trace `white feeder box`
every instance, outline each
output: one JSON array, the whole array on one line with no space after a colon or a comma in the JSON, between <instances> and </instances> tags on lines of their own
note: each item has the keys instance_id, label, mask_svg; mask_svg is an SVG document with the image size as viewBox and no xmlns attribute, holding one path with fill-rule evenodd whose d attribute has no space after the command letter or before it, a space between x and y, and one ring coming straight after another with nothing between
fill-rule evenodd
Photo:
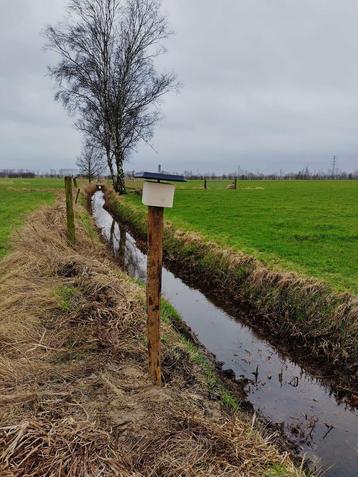
<instances>
[{"instance_id":1,"label":"white feeder box","mask_svg":"<svg viewBox=\"0 0 358 477\"><path fill-rule=\"evenodd\" d=\"M144 179L143 188L142 201L144 205L165 208L172 208L174 199L175 185L167 182L184 182L185 178L182 176L158 173L144 172L135 175L136 177Z\"/></svg>"},{"instance_id":2,"label":"white feeder box","mask_svg":"<svg viewBox=\"0 0 358 477\"><path fill-rule=\"evenodd\" d=\"M142 201L144 205L151 206L170 208L174 207L173 206L175 187L173 184L169 184L165 183L144 181L143 188Z\"/></svg>"}]
</instances>

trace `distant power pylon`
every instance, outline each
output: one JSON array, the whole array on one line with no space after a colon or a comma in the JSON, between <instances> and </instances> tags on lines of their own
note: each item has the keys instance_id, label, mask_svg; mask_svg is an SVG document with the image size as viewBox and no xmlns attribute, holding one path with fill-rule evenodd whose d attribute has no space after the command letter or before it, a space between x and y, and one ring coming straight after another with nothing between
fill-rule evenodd
<instances>
[{"instance_id":1,"label":"distant power pylon","mask_svg":"<svg viewBox=\"0 0 358 477\"><path fill-rule=\"evenodd\" d=\"M332 177L335 178L336 172L336 155L334 155L332 161Z\"/></svg>"}]
</instances>

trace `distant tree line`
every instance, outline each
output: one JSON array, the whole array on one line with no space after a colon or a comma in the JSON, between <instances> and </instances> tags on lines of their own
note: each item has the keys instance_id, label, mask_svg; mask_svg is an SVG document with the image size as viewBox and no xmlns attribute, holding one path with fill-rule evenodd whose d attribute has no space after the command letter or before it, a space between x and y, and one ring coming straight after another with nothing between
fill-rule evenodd
<instances>
[{"instance_id":1,"label":"distant tree line","mask_svg":"<svg viewBox=\"0 0 358 477\"><path fill-rule=\"evenodd\" d=\"M1 169L0 172L0 177L7 178L33 178L36 176L35 172L27 170L28 169Z\"/></svg>"},{"instance_id":2,"label":"distant tree line","mask_svg":"<svg viewBox=\"0 0 358 477\"><path fill-rule=\"evenodd\" d=\"M77 160L79 170L69 169L51 170L47 172L37 173L27 169L0 169L0 177L13 178L23 178L46 177L61 178L67 175L86 177L90 182L95 179L104 178L111 179L111 175L108 173L107 166L100 158L101 153L91 145L86 145ZM184 171L184 176L190 180L202 180L206 179L213 180L232 180L236 179L243 180L338 180L358 180L358 170L350 172L342 171L338 171L333 174L330 172L317 171L319 172L311 172L307 169L296 172L263 174L265 173L242 171L238 174L233 172L220 174L215 172L201 173L189 171ZM132 170L124 173L126 178L135 178L136 171Z\"/></svg>"},{"instance_id":3,"label":"distant tree line","mask_svg":"<svg viewBox=\"0 0 358 477\"><path fill-rule=\"evenodd\" d=\"M194 173L191 171L184 171L185 178L193 180L198 179L205 180L203 179L220 180L220 179L227 180L232 180L236 179L243 180L326 180L330 179L343 180L358 180L358 170L350 172L342 171L336 171L334 174L330 171L327 172L323 171L310 171L307 167L297 172L277 173L268 173L243 171L237 172L219 174L214 172L200 173Z\"/></svg>"}]
</instances>

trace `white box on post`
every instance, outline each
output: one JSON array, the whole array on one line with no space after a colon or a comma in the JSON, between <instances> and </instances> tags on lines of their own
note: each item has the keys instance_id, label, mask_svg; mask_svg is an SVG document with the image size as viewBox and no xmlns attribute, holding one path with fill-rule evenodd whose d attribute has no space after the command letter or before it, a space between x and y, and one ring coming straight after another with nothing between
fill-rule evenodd
<instances>
[{"instance_id":1,"label":"white box on post","mask_svg":"<svg viewBox=\"0 0 358 477\"><path fill-rule=\"evenodd\" d=\"M144 181L143 188L142 201L144 205L168 208L172 208L173 206L175 188L174 184L170 184L159 182L154 182Z\"/></svg>"},{"instance_id":2,"label":"white box on post","mask_svg":"<svg viewBox=\"0 0 358 477\"><path fill-rule=\"evenodd\" d=\"M148 206L148 230L147 287L146 293L147 297L147 327L148 349L148 357L149 373L153 383L157 385L161 385L160 346L160 310L161 288L162 263L163 255L163 216L164 208L173 208L175 185L167 182L185 182L184 176L168 174L148 172L143 172L135 175L135 177L144 179L143 188L142 201L144 205Z\"/></svg>"}]
</instances>

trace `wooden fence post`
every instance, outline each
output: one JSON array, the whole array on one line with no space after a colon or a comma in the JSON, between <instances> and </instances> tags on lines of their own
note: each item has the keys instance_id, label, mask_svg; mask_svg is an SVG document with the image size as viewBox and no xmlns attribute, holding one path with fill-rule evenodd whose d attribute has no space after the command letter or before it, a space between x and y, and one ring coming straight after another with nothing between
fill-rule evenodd
<instances>
[{"instance_id":1,"label":"wooden fence post","mask_svg":"<svg viewBox=\"0 0 358 477\"><path fill-rule=\"evenodd\" d=\"M68 176L64 178L65 182L66 205L67 225L67 239L71 246L75 246L75 234L74 211L73 206L72 183L72 178Z\"/></svg>"},{"instance_id":2,"label":"wooden fence post","mask_svg":"<svg viewBox=\"0 0 358 477\"><path fill-rule=\"evenodd\" d=\"M204 188L206 191L207 187L207 179L204 179Z\"/></svg>"},{"instance_id":3,"label":"wooden fence post","mask_svg":"<svg viewBox=\"0 0 358 477\"><path fill-rule=\"evenodd\" d=\"M160 304L161 292L162 270L163 246L163 207L148 206L148 246L147 279L147 318L148 340L149 372L154 384L161 385L160 350Z\"/></svg>"},{"instance_id":4,"label":"wooden fence post","mask_svg":"<svg viewBox=\"0 0 358 477\"><path fill-rule=\"evenodd\" d=\"M73 181L74 186L77 190L78 187L77 182L77 178L75 177L74 176Z\"/></svg>"},{"instance_id":5,"label":"wooden fence post","mask_svg":"<svg viewBox=\"0 0 358 477\"><path fill-rule=\"evenodd\" d=\"M234 188L236 191L237 187L237 177L235 177L234 182Z\"/></svg>"},{"instance_id":6,"label":"wooden fence post","mask_svg":"<svg viewBox=\"0 0 358 477\"><path fill-rule=\"evenodd\" d=\"M82 189L78 188L75 201L75 204L77 204L79 196L81 190Z\"/></svg>"}]
</instances>

